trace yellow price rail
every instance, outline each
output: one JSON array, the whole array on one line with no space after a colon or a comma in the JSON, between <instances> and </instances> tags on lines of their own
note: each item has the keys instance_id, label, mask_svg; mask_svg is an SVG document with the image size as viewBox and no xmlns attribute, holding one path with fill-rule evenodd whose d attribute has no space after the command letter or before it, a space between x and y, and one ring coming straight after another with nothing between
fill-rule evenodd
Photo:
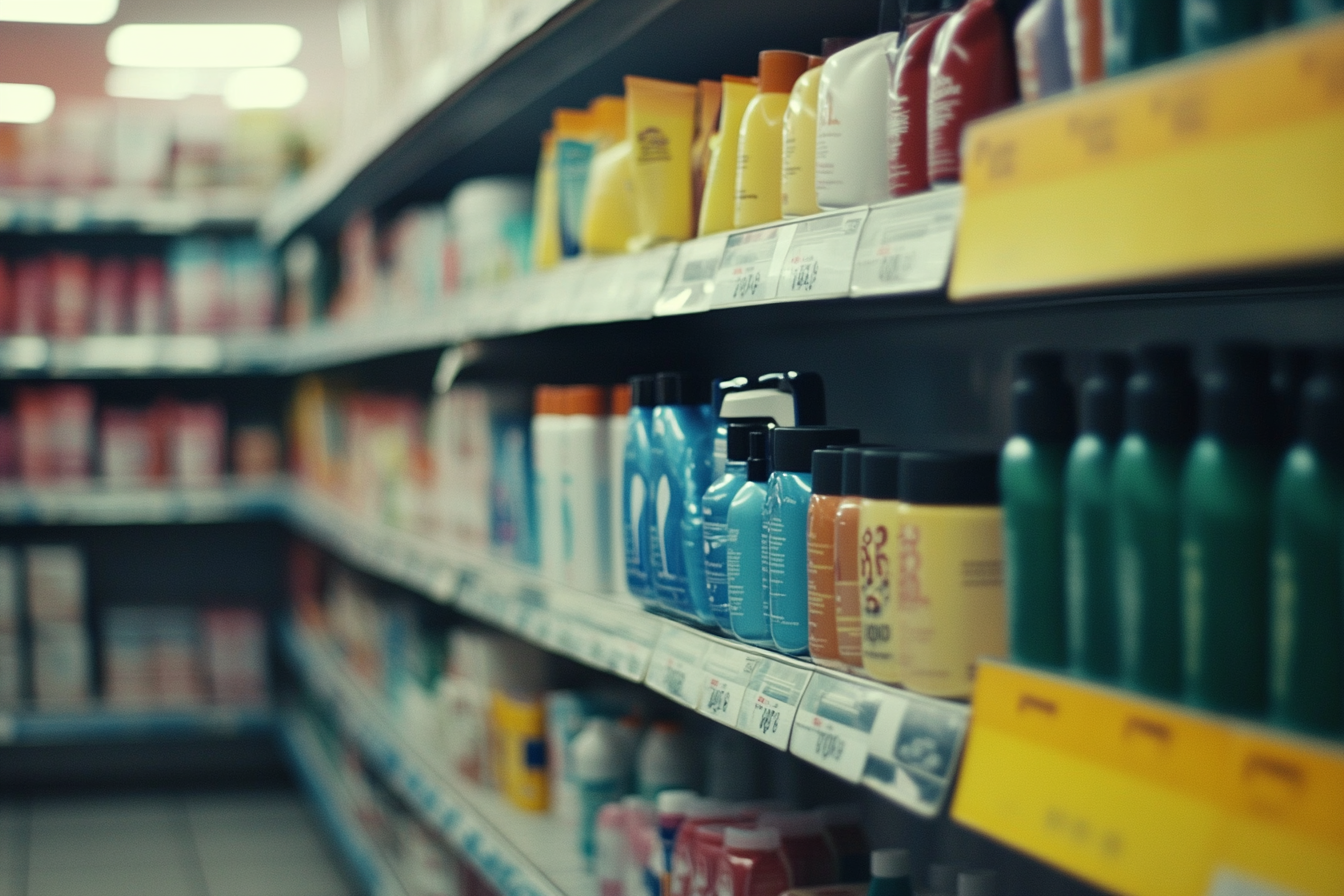
<instances>
[{"instance_id":1,"label":"yellow price rail","mask_svg":"<svg viewBox=\"0 0 1344 896\"><path fill-rule=\"evenodd\" d=\"M990 662L979 669L972 704L972 722L951 814L960 822L1110 890L1131 896L1338 896L1344 892L1344 749L1062 677Z\"/></svg>"},{"instance_id":2,"label":"yellow price rail","mask_svg":"<svg viewBox=\"0 0 1344 896\"><path fill-rule=\"evenodd\" d=\"M983 119L969 126L963 143L965 200L949 291L954 300L982 299L1314 263L1344 257L1344 15L1315 25L1286 30L1191 59L1177 61Z\"/></svg>"}]
</instances>

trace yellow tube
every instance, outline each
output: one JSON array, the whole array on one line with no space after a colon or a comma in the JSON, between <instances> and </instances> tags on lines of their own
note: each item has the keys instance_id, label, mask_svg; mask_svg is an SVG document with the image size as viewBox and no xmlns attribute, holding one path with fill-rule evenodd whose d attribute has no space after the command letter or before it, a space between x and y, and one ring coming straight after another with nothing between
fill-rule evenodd
<instances>
[{"instance_id":1,"label":"yellow tube","mask_svg":"<svg viewBox=\"0 0 1344 896\"><path fill-rule=\"evenodd\" d=\"M710 152L710 140L715 134L722 103L722 84L716 80L700 80L698 84L697 118L696 131L692 147L692 174L693 220L698 222L704 191Z\"/></svg>"},{"instance_id":2,"label":"yellow tube","mask_svg":"<svg viewBox=\"0 0 1344 896\"><path fill-rule=\"evenodd\" d=\"M534 270L544 270L557 264L561 255L559 224L558 181L555 148L555 135L551 130L542 135L542 148L538 166L534 196L532 254L532 265Z\"/></svg>"},{"instance_id":3,"label":"yellow tube","mask_svg":"<svg viewBox=\"0 0 1344 896\"><path fill-rule=\"evenodd\" d=\"M625 252L636 231L636 217L630 141L623 140L597 153L592 160L588 181L581 240L585 252L600 254L617 254Z\"/></svg>"},{"instance_id":4,"label":"yellow tube","mask_svg":"<svg viewBox=\"0 0 1344 896\"><path fill-rule=\"evenodd\" d=\"M809 60L810 68L795 81L783 119L783 133L781 203L782 216L789 217L815 214L821 211L816 198L815 175L817 115L822 57L812 56Z\"/></svg>"},{"instance_id":5,"label":"yellow tube","mask_svg":"<svg viewBox=\"0 0 1344 896\"><path fill-rule=\"evenodd\" d=\"M722 79L723 92L718 132L709 140L709 156L705 180L705 189L699 212L698 235L703 236L732 229L734 205L738 137L742 119L748 104L757 93L755 78L726 75Z\"/></svg>"},{"instance_id":6,"label":"yellow tube","mask_svg":"<svg viewBox=\"0 0 1344 896\"><path fill-rule=\"evenodd\" d=\"M588 111L599 150L605 149L626 139L627 115L626 102L624 97L601 95L590 101Z\"/></svg>"},{"instance_id":7,"label":"yellow tube","mask_svg":"<svg viewBox=\"0 0 1344 896\"><path fill-rule=\"evenodd\" d=\"M661 242L686 240L693 235L692 218L691 148L694 135L697 89L691 85L626 75L627 127L632 143L633 180L637 228L629 246L633 252Z\"/></svg>"},{"instance_id":8,"label":"yellow tube","mask_svg":"<svg viewBox=\"0 0 1344 896\"><path fill-rule=\"evenodd\" d=\"M775 50L760 53L760 91L747 107L739 134L733 227L738 228L773 222L781 218L782 146L783 116L794 84L807 68L808 56L798 52Z\"/></svg>"}]
</instances>

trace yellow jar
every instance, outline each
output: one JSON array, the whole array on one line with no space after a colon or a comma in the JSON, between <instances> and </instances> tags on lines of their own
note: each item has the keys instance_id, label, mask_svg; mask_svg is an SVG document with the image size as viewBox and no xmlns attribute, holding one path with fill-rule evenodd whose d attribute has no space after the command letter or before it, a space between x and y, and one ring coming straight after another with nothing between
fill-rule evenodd
<instances>
[{"instance_id":1,"label":"yellow jar","mask_svg":"<svg viewBox=\"0 0 1344 896\"><path fill-rule=\"evenodd\" d=\"M862 659L864 672L876 680L892 684L901 683L897 653L899 620L897 616L893 590L895 569L894 538L899 519L897 493L900 454L892 450L863 451L861 463L861 499L857 553L857 565L861 607Z\"/></svg>"},{"instance_id":2,"label":"yellow jar","mask_svg":"<svg viewBox=\"0 0 1344 896\"><path fill-rule=\"evenodd\" d=\"M545 711L542 699L532 696L517 696L497 691L492 696L495 780L506 798L519 808L529 811L544 812L548 807L549 788L545 758Z\"/></svg>"}]
</instances>

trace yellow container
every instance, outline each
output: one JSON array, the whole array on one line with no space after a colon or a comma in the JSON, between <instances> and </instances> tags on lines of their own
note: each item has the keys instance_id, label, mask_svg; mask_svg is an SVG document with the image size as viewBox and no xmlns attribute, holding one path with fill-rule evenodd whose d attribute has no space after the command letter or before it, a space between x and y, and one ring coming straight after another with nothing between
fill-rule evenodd
<instances>
[{"instance_id":1,"label":"yellow container","mask_svg":"<svg viewBox=\"0 0 1344 896\"><path fill-rule=\"evenodd\" d=\"M544 270L557 264L561 256L561 244L559 222L558 172L556 162L556 140L554 131L548 131L543 134L534 194L532 252L532 266L534 270Z\"/></svg>"},{"instance_id":2,"label":"yellow container","mask_svg":"<svg viewBox=\"0 0 1344 896\"><path fill-rule=\"evenodd\" d=\"M770 223L781 218L783 119L793 85L808 67L808 54L779 50L768 50L759 55L760 93L748 104L739 133L733 226L738 228Z\"/></svg>"},{"instance_id":3,"label":"yellow container","mask_svg":"<svg viewBox=\"0 0 1344 896\"><path fill-rule=\"evenodd\" d=\"M863 453L857 565L861 605L863 671L876 680L892 684L901 683L897 652L899 623L894 596L895 555L893 551L895 535L899 521L897 495L900 454L894 451L872 450Z\"/></svg>"},{"instance_id":4,"label":"yellow container","mask_svg":"<svg viewBox=\"0 0 1344 896\"><path fill-rule=\"evenodd\" d=\"M492 694L492 717L494 732L493 762L496 782L507 799L522 810L542 812L548 809L549 791L545 752L545 709L541 698L532 696L517 696L497 691Z\"/></svg>"},{"instance_id":5,"label":"yellow container","mask_svg":"<svg viewBox=\"0 0 1344 896\"><path fill-rule=\"evenodd\" d=\"M781 212L785 217L802 216L819 213L815 184L817 115L821 72L824 57L810 56L808 70L798 78L792 90L783 118Z\"/></svg>"},{"instance_id":6,"label":"yellow container","mask_svg":"<svg viewBox=\"0 0 1344 896\"><path fill-rule=\"evenodd\" d=\"M693 236L692 205L692 149L696 120L697 87L691 85L627 75L625 79L628 133L632 146L633 181L637 230L629 245L630 251L637 251L662 242L687 240Z\"/></svg>"},{"instance_id":7,"label":"yellow container","mask_svg":"<svg viewBox=\"0 0 1344 896\"><path fill-rule=\"evenodd\" d=\"M755 78L726 75L722 79L721 113L717 132L709 139L709 156L705 176L705 189L700 206L698 222L698 236L704 236L732 229L735 197L738 140L743 116L749 103L758 94Z\"/></svg>"}]
</instances>

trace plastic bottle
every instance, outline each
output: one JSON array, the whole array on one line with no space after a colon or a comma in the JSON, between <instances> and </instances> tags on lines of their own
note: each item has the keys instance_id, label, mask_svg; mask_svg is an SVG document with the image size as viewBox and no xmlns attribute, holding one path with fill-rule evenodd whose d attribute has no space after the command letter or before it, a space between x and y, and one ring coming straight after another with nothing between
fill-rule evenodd
<instances>
[{"instance_id":1,"label":"plastic bottle","mask_svg":"<svg viewBox=\"0 0 1344 896\"><path fill-rule=\"evenodd\" d=\"M873 851L871 855L871 878L867 896L913 896L909 853L906 849L886 848Z\"/></svg>"},{"instance_id":2,"label":"plastic bottle","mask_svg":"<svg viewBox=\"0 0 1344 896\"><path fill-rule=\"evenodd\" d=\"M816 199L816 143L818 96L821 66L825 60L825 56L808 56L808 70L795 81L783 118L782 130L781 195L781 211L784 218L815 214L821 211Z\"/></svg>"},{"instance_id":3,"label":"plastic bottle","mask_svg":"<svg viewBox=\"0 0 1344 896\"><path fill-rule=\"evenodd\" d=\"M861 669L863 665L863 616L859 577L858 551L861 526L861 467L863 448L854 447L843 450L841 498L836 510L835 521L835 591L836 635L838 658L841 665L852 670Z\"/></svg>"},{"instance_id":4,"label":"plastic bottle","mask_svg":"<svg viewBox=\"0 0 1344 896\"><path fill-rule=\"evenodd\" d=\"M608 517L610 529L608 542L610 578L613 591L619 593L628 591L623 518L623 484L629 413L632 405L631 388L628 383L612 387L610 399L610 412L606 424L606 455L608 463Z\"/></svg>"},{"instance_id":5,"label":"plastic bottle","mask_svg":"<svg viewBox=\"0 0 1344 896\"><path fill-rule=\"evenodd\" d=\"M884 201L891 197L885 144L887 96L890 73L886 55L899 44L899 34L889 30L837 52L825 60L819 82L816 141L816 202L824 209L837 209Z\"/></svg>"},{"instance_id":6,"label":"plastic bottle","mask_svg":"<svg viewBox=\"0 0 1344 896\"><path fill-rule=\"evenodd\" d=\"M1265 28L1266 4L1263 0L1181 0L1182 53L1190 54L1220 46L1257 34Z\"/></svg>"},{"instance_id":7,"label":"plastic bottle","mask_svg":"<svg viewBox=\"0 0 1344 896\"><path fill-rule=\"evenodd\" d=\"M713 381L711 389L713 411L716 419L713 440L713 454L711 482L715 482L725 474L727 466L727 433L730 420L722 414L723 403L726 395L749 385L751 381L745 376L731 379L720 379Z\"/></svg>"},{"instance_id":8,"label":"plastic bottle","mask_svg":"<svg viewBox=\"0 0 1344 896\"><path fill-rule=\"evenodd\" d=\"M1014 36L1020 95L1023 101L1028 102L1069 90L1072 86L1068 37L1066 33L1065 0L1035 0L1020 16L1014 31Z\"/></svg>"},{"instance_id":9,"label":"plastic bottle","mask_svg":"<svg viewBox=\"0 0 1344 896\"><path fill-rule=\"evenodd\" d=\"M1075 432L1073 394L1063 375L1063 357L1056 351L1031 351L1017 355L1012 390L1012 435L1001 452L999 483L1003 501L1004 539L1011 657L1019 663L1062 669L1067 663L1063 543L1064 467Z\"/></svg>"},{"instance_id":10,"label":"plastic bottle","mask_svg":"<svg viewBox=\"0 0 1344 896\"><path fill-rule=\"evenodd\" d=\"M1289 450L1280 467L1274 492L1270 656L1271 718L1279 724L1316 734L1338 737L1344 730L1344 589L1341 583L1341 558L1344 523L1344 352L1321 352L1314 374L1303 387L1300 440Z\"/></svg>"},{"instance_id":11,"label":"plastic bottle","mask_svg":"<svg viewBox=\"0 0 1344 896\"><path fill-rule=\"evenodd\" d=\"M710 485L702 499L705 579L709 604L717 625L726 633L732 633L729 611L727 565L728 535L728 511L733 499L747 481L747 462L750 432L766 433L766 423L732 422L728 426L726 471L723 476Z\"/></svg>"},{"instance_id":12,"label":"plastic bottle","mask_svg":"<svg viewBox=\"0 0 1344 896\"><path fill-rule=\"evenodd\" d=\"M642 738L636 761L636 774L639 795L647 799L656 799L659 793L668 790L681 790L693 788L699 776L694 745L680 725L670 721L655 721Z\"/></svg>"},{"instance_id":13,"label":"plastic bottle","mask_svg":"<svg viewBox=\"0 0 1344 896\"><path fill-rule=\"evenodd\" d=\"M720 863L718 878L718 896L777 896L790 887L789 874L781 849L779 830L771 828L759 828L753 829L728 827L724 836L725 851Z\"/></svg>"},{"instance_id":14,"label":"plastic bottle","mask_svg":"<svg viewBox=\"0 0 1344 896\"><path fill-rule=\"evenodd\" d=\"M776 828L780 834L782 851L789 870L791 888L819 886L836 883L839 875L838 858L826 832L824 817L817 812L764 812L757 819L757 825L762 828Z\"/></svg>"},{"instance_id":15,"label":"plastic bottle","mask_svg":"<svg viewBox=\"0 0 1344 896\"><path fill-rule=\"evenodd\" d=\"M859 584L862 612L862 666L865 673L876 680L892 684L900 683L898 659L898 617L893 576L898 558L895 552L898 521L897 503L901 457L895 450L865 450L862 455L860 528L857 549Z\"/></svg>"},{"instance_id":16,"label":"plastic bottle","mask_svg":"<svg viewBox=\"0 0 1344 896\"><path fill-rule=\"evenodd\" d=\"M622 511L624 552L628 591L650 606L656 602L656 593L653 586L649 539L652 517L652 486L653 480L651 439L653 410L655 405L655 378L651 376L637 376L630 379L631 401L627 424L622 481Z\"/></svg>"},{"instance_id":17,"label":"plastic bottle","mask_svg":"<svg viewBox=\"0 0 1344 896\"><path fill-rule=\"evenodd\" d=\"M1181 51L1181 5L1171 0L1105 0L1107 27L1106 56L1106 71L1108 76L1114 76L1176 57Z\"/></svg>"},{"instance_id":18,"label":"plastic bottle","mask_svg":"<svg viewBox=\"0 0 1344 896\"><path fill-rule=\"evenodd\" d=\"M1069 667L1077 674L1107 680L1114 679L1118 672L1118 630L1116 608L1111 486L1115 449L1123 432L1125 384L1129 373L1128 357L1118 353L1100 353L1092 359L1090 372L1081 387L1081 431L1071 450L1065 468L1064 524L1065 534L1065 580Z\"/></svg>"},{"instance_id":19,"label":"plastic bottle","mask_svg":"<svg viewBox=\"0 0 1344 896\"><path fill-rule=\"evenodd\" d=\"M723 96L718 131L711 141L705 189L699 213L697 235L704 236L732 229L734 218L739 131L748 105L758 92L755 78L726 75L722 77Z\"/></svg>"},{"instance_id":20,"label":"plastic bottle","mask_svg":"<svg viewBox=\"0 0 1344 896\"><path fill-rule=\"evenodd\" d=\"M1126 386L1126 433L1116 451L1112 469L1113 535L1115 541L1116 589L1119 629L1119 666L1121 683L1136 690L1172 698L1181 694L1180 479L1197 412L1188 348L1170 345L1140 346L1135 356L1135 369Z\"/></svg>"},{"instance_id":21,"label":"plastic bottle","mask_svg":"<svg viewBox=\"0 0 1344 896\"><path fill-rule=\"evenodd\" d=\"M730 805L711 799L698 799L688 807L676 837L671 860L669 879L666 896L690 896L694 883L700 830L707 826L740 823L745 819L743 813Z\"/></svg>"},{"instance_id":22,"label":"plastic bottle","mask_svg":"<svg viewBox=\"0 0 1344 896\"><path fill-rule=\"evenodd\" d=\"M837 856L840 884L862 882L867 878L870 868L869 846L861 822L861 808L854 804L838 804L821 808L818 812L822 815L831 844Z\"/></svg>"},{"instance_id":23,"label":"plastic bottle","mask_svg":"<svg viewBox=\"0 0 1344 896\"><path fill-rule=\"evenodd\" d=\"M808 54L782 50L766 50L759 54L759 92L748 105L739 131L733 227L738 228L773 222L781 218L781 205L783 117L794 82L807 70Z\"/></svg>"},{"instance_id":24,"label":"plastic bottle","mask_svg":"<svg viewBox=\"0 0 1344 896\"><path fill-rule=\"evenodd\" d=\"M1070 78L1075 87L1101 80L1105 75L1105 0L1064 0L1065 27L1067 36Z\"/></svg>"},{"instance_id":25,"label":"plastic bottle","mask_svg":"<svg viewBox=\"0 0 1344 896\"><path fill-rule=\"evenodd\" d=\"M1267 707L1268 664L1267 660L1269 524L1274 463L1269 351L1251 343L1227 343L1215 346L1213 364L1201 382L1201 433L1189 451L1181 484L1185 697L1192 703L1217 710L1250 715L1262 713Z\"/></svg>"},{"instance_id":26,"label":"plastic bottle","mask_svg":"<svg viewBox=\"0 0 1344 896\"><path fill-rule=\"evenodd\" d=\"M571 386L566 391L566 414L563 419L565 446L565 467L562 488L564 495L564 534L565 582L582 590L605 593L610 590L609 543L610 524L608 515L610 499L609 463L607 453L610 440L607 426L608 392L601 385Z\"/></svg>"},{"instance_id":27,"label":"plastic bottle","mask_svg":"<svg viewBox=\"0 0 1344 896\"><path fill-rule=\"evenodd\" d=\"M840 505L844 451L840 449L823 449L812 452L812 491L807 514L807 588L808 610L808 651L814 662L832 668L841 668L838 640L836 605L836 513Z\"/></svg>"},{"instance_id":28,"label":"plastic bottle","mask_svg":"<svg viewBox=\"0 0 1344 896\"><path fill-rule=\"evenodd\" d=\"M904 41L888 47L886 55L889 73L886 120L888 189L891 196L904 196L928 190L930 183L928 169L928 131L929 59L938 34L951 15L942 14L922 22L908 33ZM937 0L928 0L922 4L911 4L937 7L941 5Z\"/></svg>"},{"instance_id":29,"label":"plastic bottle","mask_svg":"<svg viewBox=\"0 0 1344 896\"><path fill-rule=\"evenodd\" d=\"M689 810L701 799L695 791L689 789L664 791L658 795L656 803L659 846L658 853L660 857L658 863L665 878L672 865L672 858L678 834Z\"/></svg>"},{"instance_id":30,"label":"plastic bottle","mask_svg":"<svg viewBox=\"0 0 1344 896\"><path fill-rule=\"evenodd\" d=\"M689 500L698 512L700 498L708 486L712 460L712 431L705 408L709 397L706 387L689 375L678 373L659 373L656 379L656 398L650 439L653 473L649 530L651 576L659 605L667 611L687 619L708 624L713 621L704 584L702 531L694 530L692 548L687 550L687 532L683 531Z\"/></svg>"},{"instance_id":31,"label":"plastic bottle","mask_svg":"<svg viewBox=\"0 0 1344 896\"><path fill-rule=\"evenodd\" d=\"M629 756L614 722L604 718L594 718L588 722L571 744L573 776L578 791L580 812L578 825L579 847L591 872L593 868L597 848L596 833L599 810L605 805L619 801L625 794L625 788L629 775Z\"/></svg>"},{"instance_id":32,"label":"plastic bottle","mask_svg":"<svg viewBox=\"0 0 1344 896\"><path fill-rule=\"evenodd\" d=\"M739 490L729 506L726 564L730 625L735 638L760 646L773 646L770 633L764 563L767 556L767 536L764 530L764 509L769 469L766 454L766 433L753 431L749 436L749 455L747 463L747 481Z\"/></svg>"},{"instance_id":33,"label":"plastic bottle","mask_svg":"<svg viewBox=\"0 0 1344 896\"><path fill-rule=\"evenodd\" d=\"M692 858L692 874L689 896L714 896L717 890L717 875L720 862L724 854L724 835L727 825L721 824L707 824L697 828Z\"/></svg>"},{"instance_id":34,"label":"plastic bottle","mask_svg":"<svg viewBox=\"0 0 1344 896\"><path fill-rule=\"evenodd\" d=\"M625 896L630 856L629 841L626 828L626 806L622 803L609 803L599 810L596 823L595 840L595 865L599 896Z\"/></svg>"},{"instance_id":35,"label":"plastic bottle","mask_svg":"<svg viewBox=\"0 0 1344 896\"><path fill-rule=\"evenodd\" d=\"M540 531L541 567L544 574L557 581L563 581L565 572L564 478L566 434L565 408L566 394L563 387L543 385L534 390L534 412L531 424L534 492Z\"/></svg>"},{"instance_id":36,"label":"plastic bottle","mask_svg":"<svg viewBox=\"0 0 1344 896\"><path fill-rule=\"evenodd\" d=\"M807 513L811 495L811 454L817 448L858 443L859 430L836 427L781 427L773 430L773 470L768 481L764 520L768 542L768 594L771 636L775 649L787 654L805 654L807 650L808 593L807 588Z\"/></svg>"}]
</instances>

